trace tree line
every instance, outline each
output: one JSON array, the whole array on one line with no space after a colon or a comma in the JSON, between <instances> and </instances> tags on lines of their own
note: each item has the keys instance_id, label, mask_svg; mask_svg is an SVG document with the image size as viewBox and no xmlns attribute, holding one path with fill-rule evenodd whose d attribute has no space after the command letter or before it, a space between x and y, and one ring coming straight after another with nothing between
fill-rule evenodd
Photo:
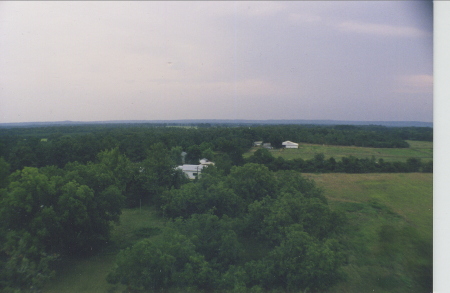
<instances>
[{"instance_id":1,"label":"tree line","mask_svg":"<svg viewBox=\"0 0 450 293\"><path fill-rule=\"evenodd\" d=\"M293 170L306 173L358 173L403 173L416 172L433 173L433 161L422 162L420 158L409 158L404 162L394 161L396 162L386 162L381 158L377 160L375 157L367 158L357 158L353 156L342 157L340 161L338 161L332 157L326 159L323 153L316 154L313 159L307 160L300 158L286 160L281 157L274 158L269 150L262 148L255 151L253 155L246 159L247 162L257 163L266 165L269 169L274 171L283 170Z\"/></svg>"},{"instance_id":2,"label":"tree line","mask_svg":"<svg viewBox=\"0 0 450 293\"><path fill-rule=\"evenodd\" d=\"M285 125L258 125L233 127L219 126L185 128L181 127L169 127L162 125L146 124L138 125L115 124L111 125L94 125L22 128L0 129L0 154L10 165L12 170L19 170L26 166L39 167L54 165L62 168L69 162L77 161L83 163L95 160L96 156L100 151L116 147L132 161L137 162L144 160L146 151L151 145L160 142L168 149L179 147L191 154L209 150L226 154L232 165L243 165L242 154L250 149L254 141L269 142L278 149L283 141L288 140L299 142L321 144L351 146L394 148L406 148L409 144L404 140L412 140L433 141L433 128L420 127L347 126Z\"/></svg>"}]
</instances>

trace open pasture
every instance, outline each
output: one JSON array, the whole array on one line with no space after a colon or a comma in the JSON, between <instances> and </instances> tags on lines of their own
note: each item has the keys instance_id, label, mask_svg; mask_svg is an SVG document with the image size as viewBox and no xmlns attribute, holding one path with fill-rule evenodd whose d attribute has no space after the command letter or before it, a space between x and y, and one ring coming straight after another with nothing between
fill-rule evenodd
<instances>
[{"instance_id":1,"label":"open pasture","mask_svg":"<svg viewBox=\"0 0 450 293\"><path fill-rule=\"evenodd\" d=\"M345 237L349 244L349 251L348 264L343 269L347 276L347 280L328 291L331 292L430 292L432 277L433 196L433 175L428 173L364 174L335 174L304 174L305 177L315 180L316 184L323 189L331 207L336 210L344 211L349 222Z\"/></svg>"},{"instance_id":2,"label":"open pasture","mask_svg":"<svg viewBox=\"0 0 450 293\"><path fill-rule=\"evenodd\" d=\"M395 161L406 162L407 159L412 157L419 158L424 162L432 160L433 156L433 142L417 141L406 141L410 144L410 148L380 148L362 147L346 146L324 145L301 143L299 143L299 149L274 149L270 151L274 157L282 157L287 160L299 158L306 160L312 159L316 154L323 153L326 159L333 157L337 160L339 160L343 157L353 156L361 159L364 158L370 158L373 156L377 159L381 158L386 162L391 162ZM250 152L245 153L243 157L249 157L259 148L252 148Z\"/></svg>"},{"instance_id":3,"label":"open pasture","mask_svg":"<svg viewBox=\"0 0 450 293\"><path fill-rule=\"evenodd\" d=\"M304 174L304 176L314 180L318 186L322 187L330 205L336 206L345 202L365 203L370 202L378 202L386 206L418 229L420 233L428 238L432 237L433 210L433 174L429 173L393 173L381 174L377 173L361 174L328 173L324 174Z\"/></svg>"}]
</instances>

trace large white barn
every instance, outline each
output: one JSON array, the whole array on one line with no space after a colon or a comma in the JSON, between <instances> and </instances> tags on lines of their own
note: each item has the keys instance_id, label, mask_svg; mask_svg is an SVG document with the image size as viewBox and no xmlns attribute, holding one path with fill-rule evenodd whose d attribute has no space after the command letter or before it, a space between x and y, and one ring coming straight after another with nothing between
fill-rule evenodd
<instances>
[{"instance_id":1,"label":"large white barn","mask_svg":"<svg viewBox=\"0 0 450 293\"><path fill-rule=\"evenodd\" d=\"M298 143L295 143L290 141L286 141L281 144L286 148L297 148L299 147Z\"/></svg>"}]
</instances>

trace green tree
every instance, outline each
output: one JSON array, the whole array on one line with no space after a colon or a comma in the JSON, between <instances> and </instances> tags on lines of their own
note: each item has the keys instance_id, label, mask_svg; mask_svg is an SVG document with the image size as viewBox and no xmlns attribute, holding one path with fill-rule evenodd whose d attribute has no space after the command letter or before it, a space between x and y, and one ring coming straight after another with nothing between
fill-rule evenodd
<instances>
[{"instance_id":1,"label":"green tree","mask_svg":"<svg viewBox=\"0 0 450 293\"><path fill-rule=\"evenodd\" d=\"M268 168L263 165L251 163L249 163L241 167L232 167L230 175L227 176L226 181L227 186L233 190L237 194L248 204L256 200L264 198L265 196L274 197L276 190L276 180L272 172L270 172Z\"/></svg>"},{"instance_id":2,"label":"green tree","mask_svg":"<svg viewBox=\"0 0 450 293\"><path fill-rule=\"evenodd\" d=\"M269 257L274 264L272 274L276 275L276 284L289 291L307 290L314 291L320 291L330 287L342 279L342 275L338 269L344 264L346 259L338 242L333 239L329 239L323 242L319 242L305 232L301 231L301 227L297 226L292 226L288 232L285 240L270 253Z\"/></svg>"},{"instance_id":3,"label":"green tree","mask_svg":"<svg viewBox=\"0 0 450 293\"><path fill-rule=\"evenodd\" d=\"M162 197L163 209L165 215L173 218L178 217L182 217L186 218L194 214L205 213L213 209L214 214L220 216L226 215L234 217L240 215L245 209L244 202L241 197L237 195L233 190L228 187L221 180L217 181L217 174L211 174L212 167L208 167L208 170L197 184L192 182L182 185L180 189L173 189L164 193Z\"/></svg>"},{"instance_id":4,"label":"green tree","mask_svg":"<svg viewBox=\"0 0 450 293\"><path fill-rule=\"evenodd\" d=\"M243 248L238 239L237 235L233 229L233 223L230 218L226 217L221 218L211 213L195 214L188 219L184 220L179 219L173 223L177 230L189 237L196 248L196 251L204 255L206 260L214 265L216 269L223 272L228 269L228 266L237 264L241 258L243 252Z\"/></svg>"},{"instance_id":5,"label":"green tree","mask_svg":"<svg viewBox=\"0 0 450 293\"><path fill-rule=\"evenodd\" d=\"M224 153L219 153L221 154L215 154L215 166L216 166L218 170L220 170L223 175L227 175L230 173L232 166L233 168L233 163L231 159L228 155Z\"/></svg>"},{"instance_id":6,"label":"green tree","mask_svg":"<svg viewBox=\"0 0 450 293\"><path fill-rule=\"evenodd\" d=\"M181 165L183 164L182 159L182 155L181 157L182 151L182 147L178 146L176 147L172 147L170 151L170 155L173 162L177 165Z\"/></svg>"},{"instance_id":7,"label":"green tree","mask_svg":"<svg viewBox=\"0 0 450 293\"><path fill-rule=\"evenodd\" d=\"M269 150L264 148L259 148L261 149L256 150L254 154L247 160L252 163L263 164L268 164L272 163L275 159Z\"/></svg>"},{"instance_id":8,"label":"green tree","mask_svg":"<svg viewBox=\"0 0 450 293\"><path fill-rule=\"evenodd\" d=\"M15 146L14 146L9 155L8 161L11 165L11 169L15 171L23 168L26 166L33 167L37 167L37 159L36 155L33 150L29 145L21 143L19 143Z\"/></svg>"},{"instance_id":9,"label":"green tree","mask_svg":"<svg viewBox=\"0 0 450 293\"><path fill-rule=\"evenodd\" d=\"M55 186L45 175L39 174L37 168L26 167L21 171L17 171L11 175L11 181L7 189L0 191L1 196L0 207L0 277L0 289L26 289L42 287L44 281L53 275L47 264L55 258L46 254L47 245L52 237L50 233L56 231L58 226L51 207L46 205L53 203L52 198L55 194Z\"/></svg>"},{"instance_id":10,"label":"green tree","mask_svg":"<svg viewBox=\"0 0 450 293\"><path fill-rule=\"evenodd\" d=\"M214 151L210 148L207 149L203 151L202 152L202 158L205 158L209 160L210 161L214 161L215 157Z\"/></svg>"},{"instance_id":11,"label":"green tree","mask_svg":"<svg viewBox=\"0 0 450 293\"><path fill-rule=\"evenodd\" d=\"M31 235L27 232L22 231L18 232L14 231L8 231L5 240L4 237L0 237L1 242L0 261L0 291L5 292L35 292L44 286L45 282L53 277L55 273L51 268L50 264L59 257L55 254L46 254L43 250ZM4 236L4 231L1 231Z\"/></svg>"},{"instance_id":12,"label":"green tree","mask_svg":"<svg viewBox=\"0 0 450 293\"><path fill-rule=\"evenodd\" d=\"M107 277L108 282L113 283L121 283L127 285L129 289L136 290L156 290L167 289L173 287L203 287L203 285L208 284L213 280L212 270L202 256L195 252L195 247L189 239L185 236L172 229L166 229L159 239L145 239L137 243L132 247L120 252L117 258L117 263L114 269Z\"/></svg>"},{"instance_id":13,"label":"green tree","mask_svg":"<svg viewBox=\"0 0 450 293\"><path fill-rule=\"evenodd\" d=\"M121 191L125 192L129 183L132 178L133 172L134 167L129 159L124 155L120 153L117 147L110 150L105 150L101 152L97 155L98 159L98 173L105 174L110 177L113 178L114 184L109 184L110 185L114 185L120 189Z\"/></svg>"},{"instance_id":14,"label":"green tree","mask_svg":"<svg viewBox=\"0 0 450 293\"><path fill-rule=\"evenodd\" d=\"M409 172L418 172L420 171L422 167L422 163L420 159L416 158L408 158L406 163Z\"/></svg>"},{"instance_id":15,"label":"green tree","mask_svg":"<svg viewBox=\"0 0 450 293\"><path fill-rule=\"evenodd\" d=\"M124 198L118 188L112 185L97 193L86 185L82 185L74 181L68 181L60 176L49 176L32 167L27 167L10 175L10 182L7 188L0 190L0 275L15 279L0 283L2 287L21 288L18 284L22 282L26 286L41 286L45 280L52 275L48 263L55 259L57 254L83 254L93 252L108 240L111 227L109 222L118 220ZM48 168L45 171L49 174L55 171Z\"/></svg>"},{"instance_id":16,"label":"green tree","mask_svg":"<svg viewBox=\"0 0 450 293\"><path fill-rule=\"evenodd\" d=\"M10 164L9 164L5 161L3 157L0 157L0 189L3 188L5 188L8 184L8 177L10 173Z\"/></svg>"},{"instance_id":17,"label":"green tree","mask_svg":"<svg viewBox=\"0 0 450 293\"><path fill-rule=\"evenodd\" d=\"M198 164L201 158L203 150L197 145L192 145L187 148L187 154L185 160L186 158L186 163L191 164Z\"/></svg>"},{"instance_id":18,"label":"green tree","mask_svg":"<svg viewBox=\"0 0 450 293\"><path fill-rule=\"evenodd\" d=\"M161 194L173 187L179 187L183 181L183 177L181 176L180 172L175 170L176 164L172 159L170 153L161 142L151 146L147 153L146 159L140 164L139 174L137 176L137 183L140 187L140 190L145 192L139 196L145 195L144 197L154 203L159 202Z\"/></svg>"},{"instance_id":19,"label":"green tree","mask_svg":"<svg viewBox=\"0 0 450 293\"><path fill-rule=\"evenodd\" d=\"M245 265L246 272L249 278L248 286L252 286L259 285L266 289L279 289L290 292L320 292L332 286L342 279L343 275L339 269L345 262L346 258L338 242L333 239L329 239L323 242L319 241L302 230L301 225L293 225L288 229L286 238L265 257L259 260L250 262Z\"/></svg>"}]
</instances>

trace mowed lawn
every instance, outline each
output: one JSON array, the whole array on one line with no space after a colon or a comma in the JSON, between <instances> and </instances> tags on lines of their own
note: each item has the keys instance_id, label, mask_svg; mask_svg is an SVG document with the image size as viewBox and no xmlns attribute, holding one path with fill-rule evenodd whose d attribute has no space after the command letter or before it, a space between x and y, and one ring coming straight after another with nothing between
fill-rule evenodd
<instances>
[{"instance_id":1,"label":"mowed lawn","mask_svg":"<svg viewBox=\"0 0 450 293\"><path fill-rule=\"evenodd\" d=\"M433 142L417 141L406 141L410 144L410 148L380 148L360 147L344 146L324 145L299 143L299 149L274 149L270 151L274 157L282 157L287 160L298 158L306 160L312 159L316 154L323 153L326 159L333 157L337 160L339 160L343 157L353 156L359 158L370 158L373 156L377 159L383 158L387 162L397 161L406 162L407 159L412 157L419 158L424 162L432 160L433 156ZM252 148L250 152L245 153L243 157L249 157L259 148Z\"/></svg>"}]
</instances>

